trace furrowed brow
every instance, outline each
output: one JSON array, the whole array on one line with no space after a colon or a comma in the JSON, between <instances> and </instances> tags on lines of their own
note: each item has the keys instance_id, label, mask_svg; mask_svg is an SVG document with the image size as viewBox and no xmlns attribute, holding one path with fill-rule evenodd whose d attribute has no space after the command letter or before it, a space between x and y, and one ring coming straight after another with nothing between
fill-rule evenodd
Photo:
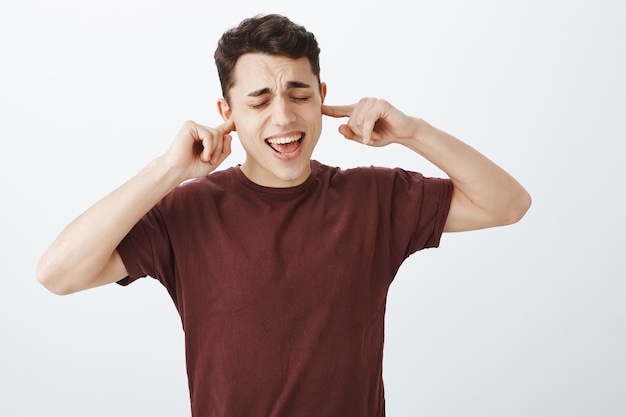
<instances>
[{"instance_id":1,"label":"furrowed brow","mask_svg":"<svg viewBox=\"0 0 626 417\"><path fill-rule=\"evenodd\" d=\"M303 89L312 88L307 84L302 82L296 81L289 81L287 84L287 88L290 89L294 88Z\"/></svg>"},{"instance_id":2,"label":"furrowed brow","mask_svg":"<svg viewBox=\"0 0 626 417\"><path fill-rule=\"evenodd\" d=\"M298 81L288 81L287 84L287 89L307 89L312 88L308 84ZM270 88L266 87L267 88L262 88L258 90L253 91L248 94L248 97L259 97L265 95L271 94L274 92Z\"/></svg>"},{"instance_id":3,"label":"furrowed brow","mask_svg":"<svg viewBox=\"0 0 626 417\"><path fill-rule=\"evenodd\" d=\"M248 94L249 97L259 97L264 95L271 94L272 92L270 88L261 88L263 89L256 90Z\"/></svg>"}]
</instances>

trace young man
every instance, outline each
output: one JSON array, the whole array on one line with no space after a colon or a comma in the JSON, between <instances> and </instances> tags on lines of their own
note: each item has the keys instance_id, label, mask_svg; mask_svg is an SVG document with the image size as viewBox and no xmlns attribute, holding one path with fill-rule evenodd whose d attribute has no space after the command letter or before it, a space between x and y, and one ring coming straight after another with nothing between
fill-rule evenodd
<instances>
[{"instance_id":1,"label":"young man","mask_svg":"<svg viewBox=\"0 0 626 417\"><path fill-rule=\"evenodd\" d=\"M314 35L280 15L251 18L222 35L215 56L224 95L217 104L224 123L214 129L186 122L165 154L153 160L135 177L89 209L66 228L39 261L37 279L55 293L66 294L113 282L125 285L143 276L155 277L167 288L183 320L193 416L384 416L382 372L384 310L388 287L404 259L419 249L438 246L442 233L505 225L518 221L530 206L530 196L516 180L471 147L419 119L405 115L384 100L368 98L347 106L325 106L326 85L319 80L319 49ZM374 168L336 169L310 159L321 132L323 115L347 119L339 130L344 137L375 147L398 142L443 169L450 179L425 178L418 173L396 169ZM247 153L243 165L212 172L229 156L233 130Z\"/></svg>"}]
</instances>

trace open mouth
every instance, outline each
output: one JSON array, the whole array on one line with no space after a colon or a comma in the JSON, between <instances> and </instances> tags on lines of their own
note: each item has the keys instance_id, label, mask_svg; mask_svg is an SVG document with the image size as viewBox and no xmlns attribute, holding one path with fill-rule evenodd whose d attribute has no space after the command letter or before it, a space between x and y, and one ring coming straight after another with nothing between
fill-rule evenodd
<instances>
[{"instance_id":1,"label":"open mouth","mask_svg":"<svg viewBox=\"0 0 626 417\"><path fill-rule=\"evenodd\" d=\"M287 155L292 154L297 151L301 144L304 136L302 133L299 133L288 136L276 137L269 138L264 141L276 152L282 155Z\"/></svg>"}]
</instances>

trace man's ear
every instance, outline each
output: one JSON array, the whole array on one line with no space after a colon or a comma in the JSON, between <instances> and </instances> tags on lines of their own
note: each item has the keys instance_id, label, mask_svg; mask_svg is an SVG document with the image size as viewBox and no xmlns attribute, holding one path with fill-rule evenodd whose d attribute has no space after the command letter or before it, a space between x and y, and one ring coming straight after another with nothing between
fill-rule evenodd
<instances>
[{"instance_id":1,"label":"man's ear","mask_svg":"<svg viewBox=\"0 0 626 417\"><path fill-rule=\"evenodd\" d=\"M323 105L325 98L327 91L327 86L325 82L320 83L321 101Z\"/></svg>"},{"instance_id":2,"label":"man's ear","mask_svg":"<svg viewBox=\"0 0 626 417\"><path fill-rule=\"evenodd\" d=\"M230 119L232 115L232 111L226 99L222 98L220 98L217 102L218 111L225 122L226 121ZM233 130L237 131L236 130L236 125Z\"/></svg>"}]
</instances>

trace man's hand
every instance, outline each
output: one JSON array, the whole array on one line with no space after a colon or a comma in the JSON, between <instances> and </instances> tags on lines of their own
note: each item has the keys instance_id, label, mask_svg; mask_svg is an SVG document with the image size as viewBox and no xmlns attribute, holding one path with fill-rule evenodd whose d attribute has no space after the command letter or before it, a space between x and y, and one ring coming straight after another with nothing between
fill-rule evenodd
<instances>
[{"instance_id":1,"label":"man's hand","mask_svg":"<svg viewBox=\"0 0 626 417\"><path fill-rule=\"evenodd\" d=\"M215 128L206 127L191 121L185 122L176 136L164 157L170 167L179 173L182 181L207 175L214 170L230 155L232 138L230 134L235 128L233 120L229 119L221 125Z\"/></svg>"},{"instance_id":2,"label":"man's hand","mask_svg":"<svg viewBox=\"0 0 626 417\"><path fill-rule=\"evenodd\" d=\"M409 139L414 138L417 132L417 119L407 116L385 100L373 98L363 98L357 104L337 106L322 105L322 114L337 118L349 117L348 122L339 127L339 131L345 138L373 146L384 146L390 143L401 143Z\"/></svg>"}]
</instances>

